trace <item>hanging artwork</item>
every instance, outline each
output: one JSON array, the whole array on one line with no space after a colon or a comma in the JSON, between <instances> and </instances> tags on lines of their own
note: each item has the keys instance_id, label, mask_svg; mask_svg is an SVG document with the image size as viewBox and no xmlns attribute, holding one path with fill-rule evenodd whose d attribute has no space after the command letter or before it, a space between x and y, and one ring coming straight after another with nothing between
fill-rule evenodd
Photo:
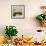
<instances>
[{"instance_id":1,"label":"hanging artwork","mask_svg":"<svg viewBox=\"0 0 46 46\"><path fill-rule=\"evenodd\" d=\"M11 8L11 18L14 19L24 19L25 17L25 6L23 5L12 5Z\"/></svg>"}]
</instances>

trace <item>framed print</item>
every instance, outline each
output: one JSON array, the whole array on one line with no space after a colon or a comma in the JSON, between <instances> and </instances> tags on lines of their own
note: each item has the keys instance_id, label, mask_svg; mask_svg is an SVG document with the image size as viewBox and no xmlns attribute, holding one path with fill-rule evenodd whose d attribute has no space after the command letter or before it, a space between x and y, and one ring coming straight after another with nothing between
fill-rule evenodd
<instances>
[{"instance_id":1,"label":"framed print","mask_svg":"<svg viewBox=\"0 0 46 46\"><path fill-rule=\"evenodd\" d=\"M11 5L11 18L14 19L24 19L25 17L25 6L23 5Z\"/></svg>"}]
</instances>

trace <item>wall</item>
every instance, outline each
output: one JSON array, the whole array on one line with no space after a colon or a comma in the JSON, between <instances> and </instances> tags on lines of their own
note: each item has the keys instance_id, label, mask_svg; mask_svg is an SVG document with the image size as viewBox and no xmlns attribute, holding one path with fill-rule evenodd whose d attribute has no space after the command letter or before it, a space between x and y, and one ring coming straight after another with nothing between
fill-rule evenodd
<instances>
[{"instance_id":1,"label":"wall","mask_svg":"<svg viewBox=\"0 0 46 46\"><path fill-rule=\"evenodd\" d=\"M19 32L18 34L20 37L23 33L24 36L31 36L31 34L36 34L36 29L42 29L46 30L45 28L39 27L38 23L36 22L35 17L36 15L41 13L40 8L38 8L42 5L46 5L46 0L0 0L0 31L1 35L3 32L4 35L4 30L6 25L15 25L17 28ZM25 5L25 19L11 19L11 5L20 5L18 4L23 5ZM1 33L1 32L2 32L2 33Z\"/></svg>"}]
</instances>

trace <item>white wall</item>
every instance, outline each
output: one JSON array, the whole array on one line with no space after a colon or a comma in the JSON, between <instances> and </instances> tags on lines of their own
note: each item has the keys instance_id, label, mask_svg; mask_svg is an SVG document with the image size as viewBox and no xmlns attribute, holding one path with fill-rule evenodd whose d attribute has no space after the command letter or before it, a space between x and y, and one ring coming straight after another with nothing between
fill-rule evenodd
<instances>
[{"instance_id":1,"label":"white wall","mask_svg":"<svg viewBox=\"0 0 46 46\"><path fill-rule=\"evenodd\" d=\"M36 15L41 13L40 8L39 8L41 5L46 5L46 0L0 0L0 32L1 34L4 33L4 29L6 25L15 25L16 26L19 32L19 35L22 33L25 35L31 36L31 34L36 33L36 29L42 29L41 27L39 27L38 23L36 22L35 17ZM19 5L20 4L20 5L25 5L25 19L11 19L11 5ZM44 28L43 28L44 29ZM46 29L45 29L46 30ZM1 32L2 32L2 33Z\"/></svg>"}]
</instances>

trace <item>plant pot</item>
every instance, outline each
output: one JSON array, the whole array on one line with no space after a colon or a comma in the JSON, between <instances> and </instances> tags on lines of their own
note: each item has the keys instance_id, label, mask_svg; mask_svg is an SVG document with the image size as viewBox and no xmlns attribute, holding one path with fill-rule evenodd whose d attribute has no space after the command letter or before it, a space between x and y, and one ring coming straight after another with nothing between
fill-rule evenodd
<instances>
[{"instance_id":1,"label":"plant pot","mask_svg":"<svg viewBox=\"0 0 46 46\"><path fill-rule=\"evenodd\" d=\"M13 42L9 39L7 39L7 43L10 44Z\"/></svg>"},{"instance_id":2,"label":"plant pot","mask_svg":"<svg viewBox=\"0 0 46 46\"><path fill-rule=\"evenodd\" d=\"M12 38L11 39L13 44L14 44L14 40L18 37L16 36L12 36Z\"/></svg>"},{"instance_id":3,"label":"plant pot","mask_svg":"<svg viewBox=\"0 0 46 46\"><path fill-rule=\"evenodd\" d=\"M44 21L41 21L41 25L42 27L46 27L46 20L42 20Z\"/></svg>"}]
</instances>

